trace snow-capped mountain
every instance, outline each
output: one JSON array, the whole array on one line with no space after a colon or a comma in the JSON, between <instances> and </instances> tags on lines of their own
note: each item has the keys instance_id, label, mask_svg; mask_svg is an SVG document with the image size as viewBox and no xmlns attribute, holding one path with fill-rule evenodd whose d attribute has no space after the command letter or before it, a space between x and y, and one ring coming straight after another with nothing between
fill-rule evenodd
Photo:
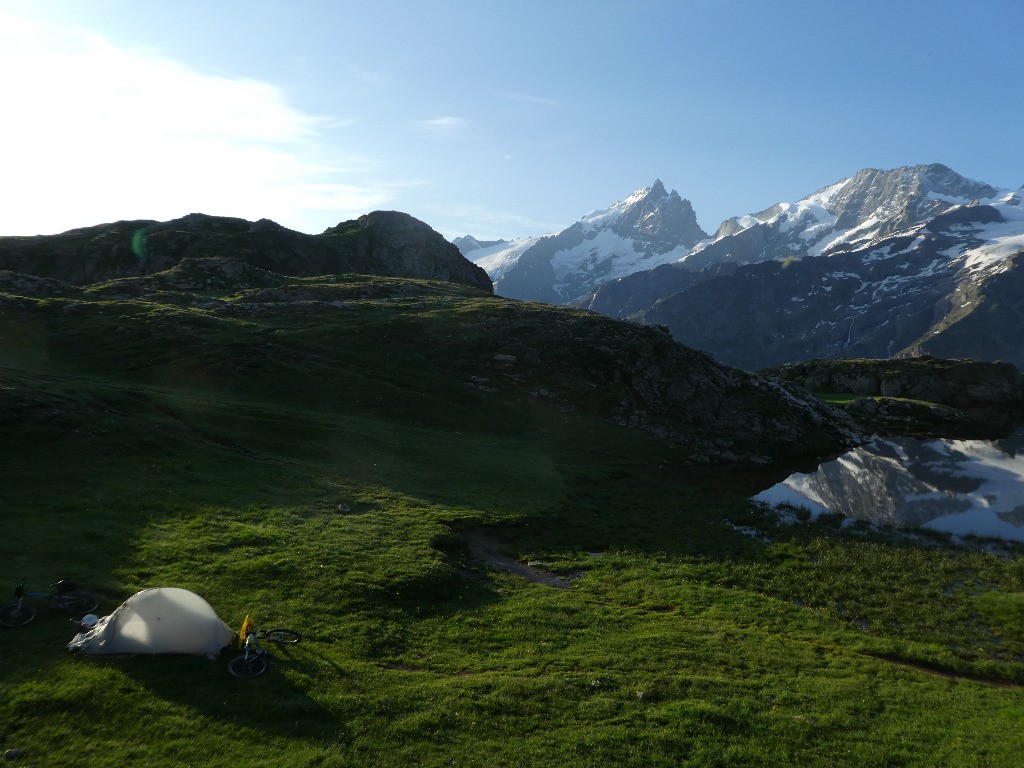
<instances>
[{"instance_id":1,"label":"snow-capped mountain","mask_svg":"<svg viewBox=\"0 0 1024 768\"><path fill-rule=\"evenodd\" d=\"M934 164L887 170L867 169L805 197L795 203L778 203L761 212L729 219L722 223L714 237L699 244L681 260L688 269L698 269L724 261L742 264L768 260L820 255L866 244L885 236L925 222L955 206L996 199L1001 191L992 186L967 179L943 165Z\"/></svg>"},{"instance_id":2,"label":"snow-capped mountain","mask_svg":"<svg viewBox=\"0 0 1024 768\"><path fill-rule=\"evenodd\" d=\"M595 211L556 235L512 242L481 243L465 239L462 252L488 272L499 295L554 303L575 304L615 317L626 317L667 326L677 340L712 354L727 363L751 370L820 357L888 357L924 354L1011 361L1024 369L1024 188L1015 192L965 178L943 165L930 164L886 170L866 169L793 202L780 202L758 213L727 219L710 238L698 228L691 205L658 182L605 209Z\"/></svg>"},{"instance_id":3,"label":"snow-capped mountain","mask_svg":"<svg viewBox=\"0 0 1024 768\"><path fill-rule=\"evenodd\" d=\"M687 255L695 244L708 236L697 223L692 206L675 191L668 192L659 179L651 186L640 190L606 208L591 212L569 227L556 234L510 242L501 241L484 244L468 236L454 241L465 256L486 270L494 283L496 294L506 297L555 303L570 303L580 299L605 282L660 265L675 262Z\"/></svg>"},{"instance_id":4,"label":"snow-capped mountain","mask_svg":"<svg viewBox=\"0 0 1024 768\"><path fill-rule=\"evenodd\" d=\"M461 236L451 241L464 255L475 250L507 244L508 241L502 240L486 241L482 241L470 235Z\"/></svg>"},{"instance_id":5,"label":"snow-capped mountain","mask_svg":"<svg viewBox=\"0 0 1024 768\"><path fill-rule=\"evenodd\" d=\"M542 238L538 237L524 238L512 241L501 240L493 241L480 241L468 235L457 238L452 241L464 256L475 263L486 271L493 282L497 283L514 266L522 254L539 242Z\"/></svg>"},{"instance_id":6,"label":"snow-capped mountain","mask_svg":"<svg viewBox=\"0 0 1024 768\"><path fill-rule=\"evenodd\" d=\"M920 354L1011 361L1024 368L1024 211L1021 191L1000 190L965 178L938 164L886 171L866 170L791 204L781 203L759 214L726 221L713 238L700 243L677 264L623 278L598 290L584 305L607 314L639 317L647 322L666 325L677 340L710 353L725 362L750 369L823 357L888 357Z\"/></svg>"}]
</instances>

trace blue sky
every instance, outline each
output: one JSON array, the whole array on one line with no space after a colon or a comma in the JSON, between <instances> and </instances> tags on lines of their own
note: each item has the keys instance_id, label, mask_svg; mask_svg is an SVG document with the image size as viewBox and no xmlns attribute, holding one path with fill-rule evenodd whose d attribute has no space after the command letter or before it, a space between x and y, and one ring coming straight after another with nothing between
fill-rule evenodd
<instances>
[{"instance_id":1,"label":"blue sky","mask_svg":"<svg viewBox=\"0 0 1024 768\"><path fill-rule=\"evenodd\" d=\"M801 197L862 169L940 162L969 177L1011 189L1024 185L1020 36L1024 29L1024 3L1014 0L967 3L942 0L832 1L696 0L617 2L445 0L233 2L181 0L0 0L0 98L5 116L0 122L0 235L50 233L121 219L171 219L193 211L274 221L310 233L376 209L402 209L449 237L514 238L554 232L658 179L693 202L701 226L712 232L723 219Z\"/></svg>"}]
</instances>

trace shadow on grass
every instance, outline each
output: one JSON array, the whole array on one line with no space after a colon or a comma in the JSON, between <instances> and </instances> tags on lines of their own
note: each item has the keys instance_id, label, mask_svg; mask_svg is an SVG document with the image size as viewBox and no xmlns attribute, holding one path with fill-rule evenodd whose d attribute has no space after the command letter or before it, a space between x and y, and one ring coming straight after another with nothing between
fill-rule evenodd
<instances>
[{"instance_id":1,"label":"shadow on grass","mask_svg":"<svg viewBox=\"0 0 1024 768\"><path fill-rule=\"evenodd\" d=\"M334 743L348 743L352 734L341 718L311 697L292 677L315 677L321 675L325 666L334 667L333 674L343 674L322 655L306 649L290 649L282 653L275 648L271 653L267 671L256 679L236 679L227 670L227 662L238 653L233 650L224 652L216 659L171 656L135 657L102 660L97 662L116 666L155 697L201 713L204 717L271 734L315 741L329 740Z\"/></svg>"},{"instance_id":2,"label":"shadow on grass","mask_svg":"<svg viewBox=\"0 0 1024 768\"><path fill-rule=\"evenodd\" d=\"M745 466L698 468L661 462L593 478L578 478L561 507L549 514L492 527L492 532L506 542L508 554L550 551L590 552L629 551L647 554L732 560L755 556L762 548L760 543L730 527L725 521L749 515L751 496L795 471L793 465L768 467Z\"/></svg>"}]
</instances>

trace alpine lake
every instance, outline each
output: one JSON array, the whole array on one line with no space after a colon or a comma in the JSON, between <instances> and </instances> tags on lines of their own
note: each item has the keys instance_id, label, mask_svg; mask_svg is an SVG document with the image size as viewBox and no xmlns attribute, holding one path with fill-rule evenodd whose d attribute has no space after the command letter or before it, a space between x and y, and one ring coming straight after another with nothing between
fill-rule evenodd
<instances>
[{"instance_id":1,"label":"alpine lake","mask_svg":"<svg viewBox=\"0 0 1024 768\"><path fill-rule=\"evenodd\" d=\"M977 543L992 551L999 551L1006 542L1024 542L1024 425L997 439L972 439L875 435L866 443L818 466L816 472L797 472L753 497L774 508L781 518L797 522L826 515L842 516L843 526L868 525L885 529L917 531L927 536L946 535L957 543Z\"/></svg>"}]
</instances>

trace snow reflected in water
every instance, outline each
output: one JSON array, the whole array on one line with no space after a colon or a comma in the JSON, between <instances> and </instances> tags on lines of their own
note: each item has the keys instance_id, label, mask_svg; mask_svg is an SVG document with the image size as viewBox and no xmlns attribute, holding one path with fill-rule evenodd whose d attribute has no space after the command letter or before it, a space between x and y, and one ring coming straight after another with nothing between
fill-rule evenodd
<instances>
[{"instance_id":1,"label":"snow reflected in water","mask_svg":"<svg viewBox=\"0 0 1024 768\"><path fill-rule=\"evenodd\" d=\"M814 513L840 513L849 518L902 527L924 527L959 535L972 535L1024 542L1024 428L1002 441L895 438L879 438L822 465L812 474L797 473L753 498L772 505L788 504L809 509Z\"/></svg>"}]
</instances>

